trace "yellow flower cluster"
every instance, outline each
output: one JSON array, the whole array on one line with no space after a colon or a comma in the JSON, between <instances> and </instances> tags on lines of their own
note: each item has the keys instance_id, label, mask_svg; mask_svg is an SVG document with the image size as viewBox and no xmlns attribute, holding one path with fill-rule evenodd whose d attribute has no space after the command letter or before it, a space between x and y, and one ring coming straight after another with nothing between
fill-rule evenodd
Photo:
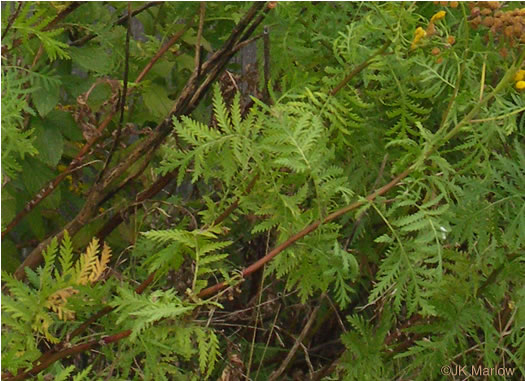
<instances>
[{"instance_id":1,"label":"yellow flower cluster","mask_svg":"<svg viewBox=\"0 0 525 381\"><path fill-rule=\"evenodd\" d=\"M427 33L426 32L422 27L418 27L415 31L415 33L414 38L412 42L411 47L412 50L416 48L417 46L417 45L422 38L426 36Z\"/></svg>"},{"instance_id":2,"label":"yellow flower cluster","mask_svg":"<svg viewBox=\"0 0 525 381\"><path fill-rule=\"evenodd\" d=\"M515 74L514 78L515 84L515 88L520 91L525 90L525 70L521 69Z\"/></svg>"},{"instance_id":3,"label":"yellow flower cluster","mask_svg":"<svg viewBox=\"0 0 525 381\"><path fill-rule=\"evenodd\" d=\"M426 37L430 37L436 33L435 22L440 20L444 18L447 12L444 11L440 11L432 16L426 29L426 30L421 27L416 28L412 42L411 46L411 50L416 49L421 40Z\"/></svg>"},{"instance_id":4,"label":"yellow flower cluster","mask_svg":"<svg viewBox=\"0 0 525 381\"><path fill-rule=\"evenodd\" d=\"M446 12L444 11L440 11L433 15L430 21L431 23L435 23L434 22L444 18L446 14Z\"/></svg>"}]
</instances>

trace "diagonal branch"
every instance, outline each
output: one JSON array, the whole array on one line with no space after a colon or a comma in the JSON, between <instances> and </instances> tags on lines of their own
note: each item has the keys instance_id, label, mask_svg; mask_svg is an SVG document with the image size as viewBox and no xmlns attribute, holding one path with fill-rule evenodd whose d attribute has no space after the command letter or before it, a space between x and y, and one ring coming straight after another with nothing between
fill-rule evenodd
<instances>
[{"instance_id":1,"label":"diagonal branch","mask_svg":"<svg viewBox=\"0 0 525 381\"><path fill-rule=\"evenodd\" d=\"M107 345L127 337L131 334L131 330L127 330L110 336L107 336L99 340L94 340L68 348L53 354L28 371L19 373L15 376L11 376L7 374L2 374L2 379L10 381L15 381L27 379L27 378L36 376L38 373L47 368L55 362L72 355L78 354L102 345Z\"/></svg>"},{"instance_id":2,"label":"diagonal branch","mask_svg":"<svg viewBox=\"0 0 525 381\"><path fill-rule=\"evenodd\" d=\"M14 273L15 278L20 279L26 278L24 269L27 265L33 268L42 262L42 252L49 244L54 237L61 238L66 230L73 236L93 217L98 206L108 191L110 185L141 157L148 151L156 149L169 134L172 130L171 116L187 114L193 111L204 94L233 55L231 49L241 38L246 30L251 30L255 28L252 22L265 3L254 3L234 29L224 46L218 51L222 54L212 56L208 62L208 76L196 91L198 85L196 76L192 75L189 79L168 117L158 125L153 134L147 138L119 164L107 171L101 179L92 186L83 207L73 219L63 229L39 244L27 257Z\"/></svg>"},{"instance_id":3,"label":"diagonal branch","mask_svg":"<svg viewBox=\"0 0 525 381\"><path fill-rule=\"evenodd\" d=\"M217 225L224 221L238 206L241 199L237 198L225 211L214 220L213 225ZM250 193L254 186L258 178L258 175L255 175L252 179L251 181L244 192L244 196Z\"/></svg>"},{"instance_id":4,"label":"diagonal branch","mask_svg":"<svg viewBox=\"0 0 525 381\"><path fill-rule=\"evenodd\" d=\"M106 306L88 319L78 327L70 334L68 335L67 340L61 342L46 352L42 355L33 363L34 367L35 367L51 358L54 354L59 352L65 348L72 339L76 337L82 333L93 323L102 317L114 310L114 307ZM155 277L155 272L153 272L137 287L135 289L136 294L142 294L145 290L153 281Z\"/></svg>"},{"instance_id":5,"label":"diagonal branch","mask_svg":"<svg viewBox=\"0 0 525 381\"><path fill-rule=\"evenodd\" d=\"M60 359L69 355L69 352L63 350L71 340L82 333L93 323L102 317L114 310L114 307L106 306L75 329L72 333L68 335L68 340L60 343L45 353L38 359L34 363L34 368L30 371L23 374L28 376L36 374L45 368L40 369L40 364L50 364L55 361L57 361L52 359ZM238 207L239 199L236 199L232 205L223 213L214 220L213 225L217 225L221 222ZM153 281L156 275L156 272L152 272L140 285L135 288L135 292L138 294L142 294L145 290ZM258 176L256 175L249 184L244 193L247 194L252 190ZM114 335L119 340L128 336L130 331L125 331L120 334ZM91 348L92 347L77 346L80 352ZM57 353L62 353L66 352L65 356L59 357L56 356ZM21 378L12 378L9 380L20 379L24 379L25 377ZM20 374L15 377L21 376Z\"/></svg>"},{"instance_id":6,"label":"diagonal branch","mask_svg":"<svg viewBox=\"0 0 525 381\"><path fill-rule=\"evenodd\" d=\"M413 171L413 167L410 167L390 181L389 183L378 189L369 195L363 200L359 200L330 214L322 220L319 220L309 225L272 250L265 256L243 270L242 271L242 277L245 278L261 268L265 264L272 260L276 256L293 244L299 240L317 229L321 225L332 221L348 212L358 208L367 202L372 201L379 196L387 192L398 184ZM212 295L229 285L225 282L220 282L201 291L198 296L202 298Z\"/></svg>"},{"instance_id":7,"label":"diagonal branch","mask_svg":"<svg viewBox=\"0 0 525 381\"><path fill-rule=\"evenodd\" d=\"M167 42L155 55L148 63L143 70L138 76L135 82L137 83L140 82L151 69L156 62L164 55L169 48L175 44L190 27L192 24L192 22L189 22Z\"/></svg>"},{"instance_id":8,"label":"diagonal branch","mask_svg":"<svg viewBox=\"0 0 525 381\"><path fill-rule=\"evenodd\" d=\"M21 1L19 1L18 6L17 8L9 18L8 23L5 29L2 34L1 40L3 41L8 31L9 31L20 12L23 2Z\"/></svg>"},{"instance_id":9,"label":"diagonal branch","mask_svg":"<svg viewBox=\"0 0 525 381\"><path fill-rule=\"evenodd\" d=\"M263 40L263 55L264 59L263 70L264 75L263 94L263 99L266 104L271 104L271 101L269 93L270 79L270 44L269 27L264 25Z\"/></svg>"},{"instance_id":10,"label":"diagonal branch","mask_svg":"<svg viewBox=\"0 0 525 381\"><path fill-rule=\"evenodd\" d=\"M385 52L392 42L391 40L388 40L379 50L359 65L352 70L330 93L330 95L334 96L353 78L372 63L372 61L376 56L384 54Z\"/></svg>"},{"instance_id":11,"label":"diagonal branch","mask_svg":"<svg viewBox=\"0 0 525 381\"><path fill-rule=\"evenodd\" d=\"M48 31L54 28L60 22L71 13L80 6L87 2L85 1L81 1L77 2L72 3L66 8L62 11L42 30L47 31Z\"/></svg>"},{"instance_id":12,"label":"diagonal branch","mask_svg":"<svg viewBox=\"0 0 525 381\"><path fill-rule=\"evenodd\" d=\"M235 53L241 49L242 48L246 46L263 37L263 34L260 34L250 38L238 43L233 49L233 53L234 51Z\"/></svg>"},{"instance_id":13,"label":"diagonal branch","mask_svg":"<svg viewBox=\"0 0 525 381\"><path fill-rule=\"evenodd\" d=\"M78 168L85 156L96 142L110 122L115 114L112 110L97 129L95 136L85 143L77 155L70 163L66 170L58 175L55 179L52 180L39 191L37 193L13 219L2 233L2 239L7 234L30 212L41 202L53 192L67 175Z\"/></svg>"},{"instance_id":14,"label":"diagonal branch","mask_svg":"<svg viewBox=\"0 0 525 381\"><path fill-rule=\"evenodd\" d=\"M70 339L77 336L86 329L92 323L113 310L114 309L110 307L106 307L93 316L74 331L70 335ZM238 207L240 200L238 197L226 210L213 221L212 225L214 226L219 224L223 221ZM136 293L140 294L150 285L156 275L155 271L149 275L147 279L140 284L135 290ZM249 194L253 188L259 176L255 175L249 184L244 192L245 195ZM104 238L100 238L102 234L101 234L104 228L99 232L98 237L102 242ZM59 348L64 345L60 345L55 348ZM206 230L206 226L202 228ZM115 215L120 217L120 214ZM102 236L105 238L106 235Z\"/></svg>"},{"instance_id":15,"label":"diagonal branch","mask_svg":"<svg viewBox=\"0 0 525 381\"><path fill-rule=\"evenodd\" d=\"M206 6L204 0L200 4L199 19L199 23L196 42L195 47L195 59L194 57L195 65L195 70L197 73L197 77L201 76L200 75L201 67L201 42L204 22L205 12L205 8Z\"/></svg>"},{"instance_id":16,"label":"diagonal branch","mask_svg":"<svg viewBox=\"0 0 525 381\"><path fill-rule=\"evenodd\" d=\"M308 333L310 329L314 322L318 312L322 304L322 300L325 298L325 293L323 293L320 300L318 305L314 309L299 336L288 353L286 357L277 370L274 371L270 376L268 380L270 381L274 381L278 379L286 369L298 350L302 342Z\"/></svg>"},{"instance_id":17,"label":"diagonal branch","mask_svg":"<svg viewBox=\"0 0 525 381\"><path fill-rule=\"evenodd\" d=\"M126 330L111 336L108 336L101 340L96 340L57 352L50 352L50 354L44 354L40 360L39 364L28 371L5 379L12 381L17 380L21 380L36 374L62 358L88 350L100 345L118 341L127 337L131 334L131 330ZM287 247L317 228L322 223L329 222L347 212L363 205L366 201L358 201L333 213L325 218L322 222L318 221L304 229L273 250L267 255L247 268L242 273L244 278L255 271L282 251ZM395 178L389 183L367 196L365 200L372 201L377 197L385 193L395 186L413 170L409 168ZM199 297L205 297L211 295L228 286L223 282L199 292ZM97 319L111 311L110 307L102 310L87 321L75 333L77 334L87 328L87 326ZM143 284L139 285L135 292L142 292L153 280L155 273L152 273ZM297 345L300 345L301 339Z\"/></svg>"},{"instance_id":18,"label":"diagonal branch","mask_svg":"<svg viewBox=\"0 0 525 381\"><path fill-rule=\"evenodd\" d=\"M85 144L74 159L70 163L66 170L52 180L39 191L13 219L2 233L2 239L7 234L30 212L41 202L53 192L68 174L77 169L84 157L98 140L102 133L109 124L116 113L116 110L112 110L107 116L97 129L94 137ZM172 45L176 43L189 28L192 24L187 24L183 29L175 34L155 55L144 68L135 81L135 83L141 82L149 72L157 61L164 55ZM130 93L134 90L131 88L128 92Z\"/></svg>"},{"instance_id":19,"label":"diagonal branch","mask_svg":"<svg viewBox=\"0 0 525 381\"><path fill-rule=\"evenodd\" d=\"M124 118L124 113L126 102L126 98L128 90L129 63L130 47L131 23L131 4L128 0L128 21L125 44L125 56L123 82L123 90L119 100L120 115L116 133L111 147L103 167L98 176L98 178L102 177L110 162L120 140Z\"/></svg>"}]
</instances>

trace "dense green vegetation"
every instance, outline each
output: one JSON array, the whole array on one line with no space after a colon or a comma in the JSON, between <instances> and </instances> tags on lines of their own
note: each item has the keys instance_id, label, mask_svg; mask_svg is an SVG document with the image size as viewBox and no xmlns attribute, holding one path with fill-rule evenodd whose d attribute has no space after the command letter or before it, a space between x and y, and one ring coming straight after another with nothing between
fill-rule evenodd
<instances>
[{"instance_id":1,"label":"dense green vegetation","mask_svg":"<svg viewBox=\"0 0 525 381\"><path fill-rule=\"evenodd\" d=\"M525 10L520 3L314 2L203 3L151 2L9 2L2 5L2 378L54 380L424 380L475 377L519 379L525 377L525 51Z\"/></svg>"}]
</instances>

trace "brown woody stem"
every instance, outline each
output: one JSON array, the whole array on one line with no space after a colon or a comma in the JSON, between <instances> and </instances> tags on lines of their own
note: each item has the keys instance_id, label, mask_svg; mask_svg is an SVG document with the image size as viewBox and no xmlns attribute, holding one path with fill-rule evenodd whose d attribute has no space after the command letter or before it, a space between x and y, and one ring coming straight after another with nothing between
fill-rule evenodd
<instances>
[{"instance_id":1,"label":"brown woody stem","mask_svg":"<svg viewBox=\"0 0 525 381\"><path fill-rule=\"evenodd\" d=\"M342 215L363 205L368 201L372 201L379 196L387 192L391 189L412 172L412 167L410 167L387 184L373 192L362 201L357 201L330 214L322 220L319 220L309 225L272 250L265 256L243 270L242 271L242 277L244 278L261 268L261 267L287 248L302 238L315 230L321 225L334 220ZM221 282L213 286L211 286L201 291L198 296L202 298L213 295L229 285L225 282Z\"/></svg>"},{"instance_id":2,"label":"brown woody stem","mask_svg":"<svg viewBox=\"0 0 525 381\"><path fill-rule=\"evenodd\" d=\"M98 140L102 133L109 124L116 113L116 110L112 110L107 116L97 129L97 132L92 139L87 142L81 149L75 158L71 162L65 171L59 175L39 191L13 219L2 233L1 237L3 238L32 210L41 202L53 192L67 175L69 173L76 169L82 161L85 155ZM173 36L155 55L144 68L135 81L135 83L141 82L154 65L166 52L188 29L190 25L189 23L180 31Z\"/></svg>"},{"instance_id":3,"label":"brown woody stem","mask_svg":"<svg viewBox=\"0 0 525 381\"><path fill-rule=\"evenodd\" d=\"M353 78L368 66L369 66L374 58L379 55L382 55L390 45L393 41L388 40L378 51L351 71L331 92L330 95L334 96Z\"/></svg>"}]
</instances>

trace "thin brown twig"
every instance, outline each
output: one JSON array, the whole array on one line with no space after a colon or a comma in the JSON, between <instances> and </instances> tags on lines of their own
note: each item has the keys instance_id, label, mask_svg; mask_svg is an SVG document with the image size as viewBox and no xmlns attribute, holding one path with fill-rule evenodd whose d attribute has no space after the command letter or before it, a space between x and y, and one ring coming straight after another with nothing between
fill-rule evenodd
<instances>
[{"instance_id":1,"label":"thin brown twig","mask_svg":"<svg viewBox=\"0 0 525 381\"><path fill-rule=\"evenodd\" d=\"M351 71L331 92L330 95L334 96L353 78L372 63L372 61L376 56L381 55L385 52L392 42L391 40L388 40L379 50Z\"/></svg>"},{"instance_id":2,"label":"thin brown twig","mask_svg":"<svg viewBox=\"0 0 525 381\"><path fill-rule=\"evenodd\" d=\"M478 297L484 293L486 288L497 280L498 275L501 273L504 268L510 264L518 257L518 253L512 253L507 257L506 261L494 269L476 291L475 296Z\"/></svg>"},{"instance_id":3,"label":"thin brown twig","mask_svg":"<svg viewBox=\"0 0 525 381\"><path fill-rule=\"evenodd\" d=\"M8 23L5 29L2 34L1 41L5 38L8 32L14 23L20 12L23 2L21 1L18 2L18 6L17 8L9 18Z\"/></svg>"},{"instance_id":4,"label":"thin brown twig","mask_svg":"<svg viewBox=\"0 0 525 381\"><path fill-rule=\"evenodd\" d=\"M258 376L261 368L263 364L263 360L265 359L267 349L269 346L270 341L273 336L273 332L276 326L276 322L280 312L281 308L281 304L278 304L278 307L273 319L268 337L264 347L264 350L262 354L261 359L259 363L255 377L255 379L258 379Z\"/></svg>"},{"instance_id":5,"label":"thin brown twig","mask_svg":"<svg viewBox=\"0 0 525 381\"><path fill-rule=\"evenodd\" d=\"M255 41L263 37L263 34L260 34L253 37L243 41L234 46L235 47L231 50L235 53L245 46L250 44Z\"/></svg>"},{"instance_id":6,"label":"thin brown twig","mask_svg":"<svg viewBox=\"0 0 525 381\"><path fill-rule=\"evenodd\" d=\"M19 373L14 376L6 374L2 374L2 379L10 381L17 381L36 376L40 372L48 367L55 362L69 356L81 353L101 345L106 345L123 339L131 335L131 330L126 330L113 335L107 336L99 340L92 340L88 342L76 345L53 354L37 365L28 371Z\"/></svg>"},{"instance_id":7,"label":"thin brown twig","mask_svg":"<svg viewBox=\"0 0 525 381\"><path fill-rule=\"evenodd\" d=\"M148 152L141 158L143 162L139 168L136 172L131 174L122 181L116 188L112 190L102 199L100 203L101 205L105 203L120 191L127 185L132 181L142 174L142 173L149 164L152 157L155 152L156 151L152 150Z\"/></svg>"},{"instance_id":8,"label":"thin brown twig","mask_svg":"<svg viewBox=\"0 0 525 381\"><path fill-rule=\"evenodd\" d=\"M221 48L214 53L212 55L202 66L202 71L207 71L209 67L215 65L218 60L220 60L224 53L229 50L239 42L243 42L243 38L239 37L242 32L248 25L253 19L253 18L265 4L256 2L247 12L241 21L235 26L230 35L228 39Z\"/></svg>"},{"instance_id":9,"label":"thin brown twig","mask_svg":"<svg viewBox=\"0 0 525 381\"><path fill-rule=\"evenodd\" d=\"M217 225L224 221L238 206L240 200L238 197L225 211L214 220L213 225ZM253 188L258 178L258 175L255 175L252 179L243 193L245 195L249 194Z\"/></svg>"},{"instance_id":10,"label":"thin brown twig","mask_svg":"<svg viewBox=\"0 0 525 381\"><path fill-rule=\"evenodd\" d=\"M270 104L271 100L270 99L269 91L270 81L270 46L269 27L264 25L263 40L264 66L264 76L263 95L263 99L266 104Z\"/></svg>"},{"instance_id":11,"label":"thin brown twig","mask_svg":"<svg viewBox=\"0 0 525 381\"><path fill-rule=\"evenodd\" d=\"M76 9L80 6L87 2L85 1L80 1L78 2L74 2L69 5L62 11L42 30L47 31L48 31L54 28L61 21Z\"/></svg>"},{"instance_id":12,"label":"thin brown twig","mask_svg":"<svg viewBox=\"0 0 525 381\"><path fill-rule=\"evenodd\" d=\"M38 50L36 55L35 56L31 65L31 70L34 69L39 60L43 54L44 50L43 44L41 43Z\"/></svg>"},{"instance_id":13,"label":"thin brown twig","mask_svg":"<svg viewBox=\"0 0 525 381\"><path fill-rule=\"evenodd\" d=\"M145 76L151 69L156 62L165 54L167 50L179 40L189 28L192 24L191 22L187 24L178 32L167 42L162 47L148 63L141 72L138 76L135 82L137 83L142 81Z\"/></svg>"},{"instance_id":14,"label":"thin brown twig","mask_svg":"<svg viewBox=\"0 0 525 381\"><path fill-rule=\"evenodd\" d=\"M97 237L102 240L110 234L118 225L124 221L124 216L133 213L134 207L135 204L140 203L152 197L159 192L174 178L175 178L178 171L173 171L161 177L153 184L147 189L138 194L135 199L135 202L119 212L114 215L111 219L107 221L97 234Z\"/></svg>"},{"instance_id":15,"label":"thin brown twig","mask_svg":"<svg viewBox=\"0 0 525 381\"><path fill-rule=\"evenodd\" d=\"M195 47L195 69L198 78L200 76L201 64L201 42L204 22L205 12L206 6L204 1L201 1L200 5L199 18L199 23L196 42Z\"/></svg>"},{"instance_id":16,"label":"thin brown twig","mask_svg":"<svg viewBox=\"0 0 525 381\"><path fill-rule=\"evenodd\" d=\"M264 19L271 9L272 8L268 7L268 3L266 1L263 5L263 9L262 11L244 33L241 38L240 41L244 41L250 38L250 37L258 26L259 26L263 19Z\"/></svg>"},{"instance_id":17,"label":"thin brown twig","mask_svg":"<svg viewBox=\"0 0 525 381\"><path fill-rule=\"evenodd\" d=\"M274 371L270 376L268 380L270 381L274 381L278 379L286 369L298 350L302 342L308 333L310 329L314 322L318 312L322 304L325 294L323 293L317 306L315 307L303 329L285 358L277 370Z\"/></svg>"},{"instance_id":18,"label":"thin brown twig","mask_svg":"<svg viewBox=\"0 0 525 381\"><path fill-rule=\"evenodd\" d=\"M115 137L105 162L98 176L97 181L102 177L108 166L120 140L124 116L128 86L129 68L130 43L131 27L131 2L128 1L128 21L125 44L125 53L123 83L123 90L119 100L120 115Z\"/></svg>"},{"instance_id":19,"label":"thin brown twig","mask_svg":"<svg viewBox=\"0 0 525 381\"><path fill-rule=\"evenodd\" d=\"M243 278L251 274L259 269L265 264L272 260L274 257L293 244L302 238L315 230L321 225L331 221L363 205L367 202L372 201L379 196L387 192L395 186L412 172L414 168L410 167L397 176L387 184L368 195L365 199L357 201L330 214L322 220L319 220L309 225L299 232L289 238L284 242L276 247L265 256L244 269L241 273ZM227 282L220 282L201 291L198 296L202 298L215 294L220 290L228 286Z\"/></svg>"},{"instance_id":20,"label":"thin brown twig","mask_svg":"<svg viewBox=\"0 0 525 381\"><path fill-rule=\"evenodd\" d=\"M110 122L115 114L112 110L100 125L96 131L97 132L93 138L86 142L77 155L70 163L68 167L54 179L42 188L37 193L13 219L2 233L2 239L7 234L30 212L41 202L54 191L67 175L77 169L77 168L87 153L96 142Z\"/></svg>"},{"instance_id":21,"label":"thin brown twig","mask_svg":"<svg viewBox=\"0 0 525 381\"><path fill-rule=\"evenodd\" d=\"M332 362L321 369L312 376L309 381L316 381L320 380L334 372L337 366L337 365L340 361L340 356L344 353L343 349L337 356L336 354L336 359Z\"/></svg>"}]
</instances>

